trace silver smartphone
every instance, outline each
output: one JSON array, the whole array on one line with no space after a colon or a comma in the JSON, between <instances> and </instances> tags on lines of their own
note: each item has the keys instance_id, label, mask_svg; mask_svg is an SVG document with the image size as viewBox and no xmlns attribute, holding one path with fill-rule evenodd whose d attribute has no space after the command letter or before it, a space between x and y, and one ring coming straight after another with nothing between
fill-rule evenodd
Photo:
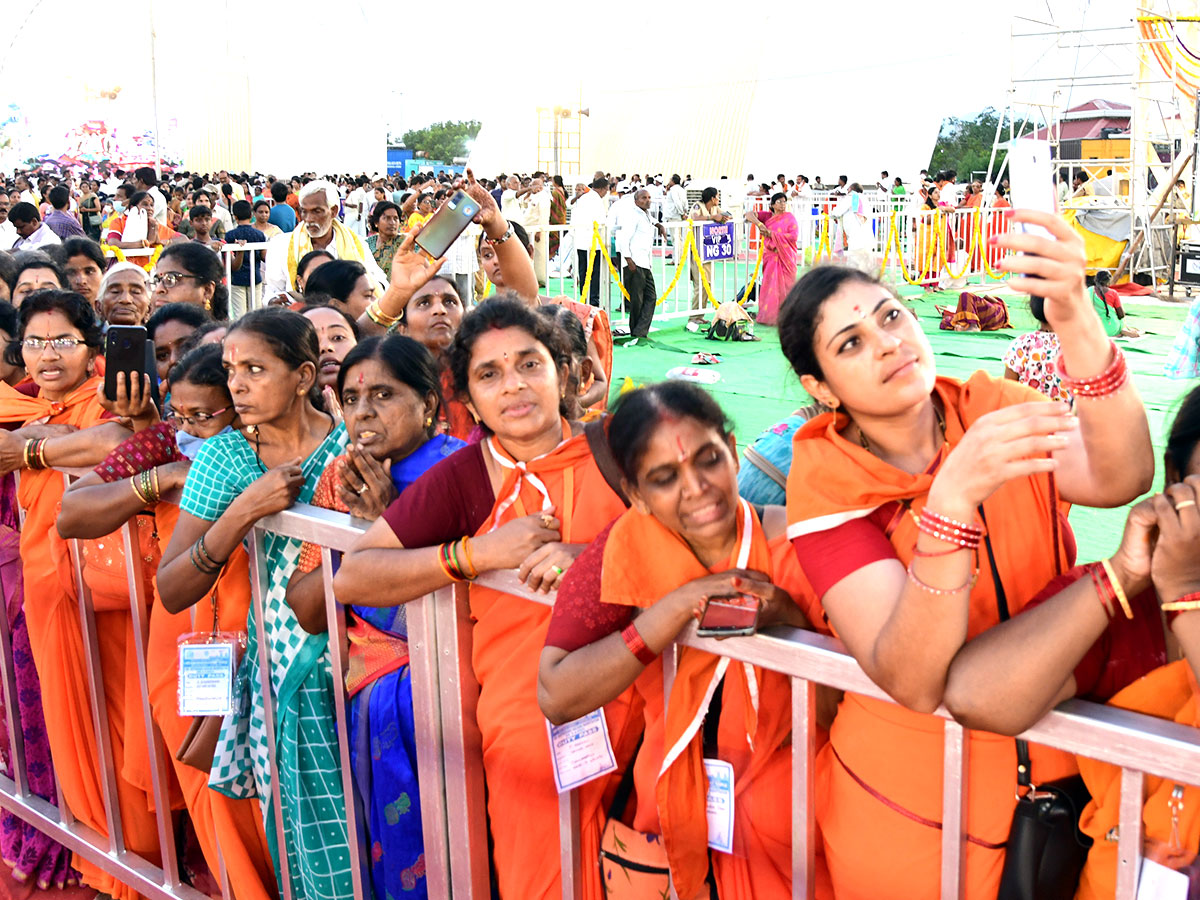
<instances>
[{"instance_id":1,"label":"silver smartphone","mask_svg":"<svg viewBox=\"0 0 1200 900\"><path fill-rule=\"evenodd\" d=\"M450 196L425 224L413 242L432 259L438 259L444 255L481 210L479 204L463 191L459 190Z\"/></svg>"}]
</instances>

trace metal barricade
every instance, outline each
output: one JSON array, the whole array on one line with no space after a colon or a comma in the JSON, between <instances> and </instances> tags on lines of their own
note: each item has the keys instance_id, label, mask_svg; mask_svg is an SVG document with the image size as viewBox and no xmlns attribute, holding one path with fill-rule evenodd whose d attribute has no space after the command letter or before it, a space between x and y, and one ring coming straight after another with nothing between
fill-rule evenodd
<instances>
[{"instance_id":1,"label":"metal barricade","mask_svg":"<svg viewBox=\"0 0 1200 900\"><path fill-rule=\"evenodd\" d=\"M430 896L480 900L490 896L482 745L475 714L479 689L471 665L472 627L468 608L470 584L444 588L406 605L427 881ZM103 786L109 835L106 839L72 819L68 811L30 794L17 712L11 638L6 617L0 615L0 672L12 745L14 778L0 777L0 805L154 900L200 900L205 895L177 881L168 813L158 818L165 865L158 867L124 849L115 794L115 774L107 734L94 614L77 545L72 555L92 692L93 716L107 777ZM891 702L834 639L798 629L774 628L754 636L715 640L696 637L694 622L663 656L665 692L669 700L677 649L690 647L787 675L792 685L792 770L793 897L812 897L814 883L814 761L817 684ZM1184 784L1195 783L1200 769L1200 732L1177 723L1074 699L1063 704L1021 735L1030 741L1118 766L1122 770L1116 897L1134 900L1141 863L1143 784L1148 772ZM359 832L349 757L347 697L343 678L345 619L333 594L331 552L349 549L366 524L335 512L299 505L260 521L250 533L252 591L256 620L262 622L266 562L262 543L269 532L320 545L341 764L356 897L371 896L356 836ZM944 727L941 897L959 898L963 889L968 751L966 730L939 708ZM157 809L167 811L163 749L152 720L146 688L144 599L135 525L123 528L143 717L152 739L151 774ZM560 796L560 850L564 899L581 897L583 866L596 864L580 857L577 797L570 791ZM476 583L543 604L553 604L553 596L530 594L511 571L484 573ZM272 767L276 765L269 653L263 640L258 664L264 690ZM281 815L278 778L273 779L274 809ZM289 896L285 849L281 848L285 898Z\"/></svg>"},{"instance_id":2,"label":"metal barricade","mask_svg":"<svg viewBox=\"0 0 1200 900\"><path fill-rule=\"evenodd\" d=\"M249 266L250 286L247 290L247 301L244 308L239 312L245 312L263 305L265 300L265 257L261 262L258 258L260 253L265 253L271 242L228 243L215 250L221 258L225 274L225 283L231 293L230 300L231 318L235 309L232 289L238 286L232 285L233 261L233 254L244 253L243 264ZM132 248L119 251L120 256L135 261L152 258L158 250L154 248ZM108 248L106 254L110 258L118 258L118 251L113 248Z\"/></svg>"}]
</instances>

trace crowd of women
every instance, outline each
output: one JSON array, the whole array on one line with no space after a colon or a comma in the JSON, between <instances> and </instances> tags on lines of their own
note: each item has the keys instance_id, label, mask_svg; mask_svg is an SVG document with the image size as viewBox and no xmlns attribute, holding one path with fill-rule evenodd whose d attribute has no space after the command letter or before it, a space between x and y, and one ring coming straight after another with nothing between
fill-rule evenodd
<instances>
[{"instance_id":1,"label":"crowd of women","mask_svg":"<svg viewBox=\"0 0 1200 900\"><path fill-rule=\"evenodd\" d=\"M819 898L931 897L939 890L942 705L969 727L966 896L991 898L1027 859L1005 850L1018 792L1018 734L1064 698L1086 696L1198 726L1196 672L1200 670L1200 392L1180 406L1167 445L1166 490L1136 505L1111 558L1077 565L1067 506L1120 507L1150 490L1154 469L1149 428L1122 352L1109 340L1087 297L1081 241L1059 218L1020 210L1013 217L1051 232L999 237L1014 289L1040 296L1059 343L1057 375L1075 407L982 372L963 382L939 376L920 324L888 288L854 267L816 266L791 288L778 316L782 351L821 412L796 434L785 506L755 507L737 495L738 455L727 414L698 386L672 381L628 392L608 411L612 342L595 307L537 298L531 260L478 189L483 263L498 295L475 306L407 237L396 247L383 296L355 295L356 274L329 260L299 259L296 308L264 307L231 322L218 257L199 243L168 245L150 275L132 262L108 267L93 243L67 241L64 262L26 256L0 315L7 347L0 375L3 571L31 789L105 835L104 767L96 745L70 544L76 539L96 613L110 747L125 846L153 863L162 860L142 719L122 528L137 540L150 623L146 665L154 721L172 755L170 806L213 873L222 863L238 898L276 898L285 866L293 898L352 897L351 842L361 840L374 897L427 896L404 603L491 570L515 570L525 592L556 594L553 606L476 582L468 590L494 886L502 898L560 897L558 801L547 729L601 710L616 768L578 788L584 897L682 897L791 897L791 696L786 676L691 648L680 651L668 698L661 654L713 598L733 594L757 608L759 628L782 623L835 636L894 702L822 693L816 770ZM348 670L331 669L320 548L268 533L261 622L252 605L246 539L257 522L299 502L372 522L352 550L333 560L332 586L347 618ZM1025 764L1038 784L1081 772L1092 794L1079 825L1095 841L1079 881L1082 897L1113 896L1119 780L1112 768L1032 745ZM7 815L1 852L16 876L49 888L76 880L124 900L136 892ZM216 633L242 652L232 685L234 713L209 718L180 715L180 642ZM1190 866L1200 842L1200 791L1147 778L1145 832L1175 869ZM103 392L103 329L143 322L154 345L162 408L148 378ZM713 762L726 766L733 833L714 851L705 815ZM348 834L338 739L347 741L364 834ZM336 733L333 689L341 677L351 701L347 735ZM262 642L270 662L271 718L257 669ZM60 468L92 470L65 488Z\"/></svg>"}]
</instances>

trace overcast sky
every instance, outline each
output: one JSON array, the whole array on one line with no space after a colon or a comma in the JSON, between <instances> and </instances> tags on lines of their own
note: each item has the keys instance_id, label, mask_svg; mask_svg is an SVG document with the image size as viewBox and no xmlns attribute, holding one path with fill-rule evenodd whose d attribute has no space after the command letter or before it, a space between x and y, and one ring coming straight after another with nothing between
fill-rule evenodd
<instances>
[{"instance_id":1,"label":"overcast sky","mask_svg":"<svg viewBox=\"0 0 1200 900\"><path fill-rule=\"evenodd\" d=\"M161 0L126 0L118 15L106 16L92 0L4 0L6 25L21 26L0 61L0 99L18 103L42 139L114 105L97 105L94 91L122 86L122 115L150 122L149 9L155 2L160 110L168 118L186 118L183 90L213 84L227 59L244 60L252 83L264 79L283 86L272 95L295 111L305 109L306 81L314 77L325 86L316 93L332 128L304 130L305 142L338 142L336 98L339 92L367 93L380 117L399 132L443 119L486 118L499 96L521 97L531 105L577 104L582 87L599 82L637 102L639 85L703 84L752 76L794 88L794 103L779 115L803 116L808 92L828 92L868 115L874 104L919 104L942 115L970 115L989 105L1004 105L1011 71L1062 75L1129 67L1120 49L1057 48L1047 39L1026 39L1010 52L1010 12L1017 11L1066 27L1128 24L1135 8L1128 0L1016 0L999 16L993 0L940 0L912 3L878 0L812 5L779 0L744 5L723 0L697 0L683 7L648 4L641 0L611 0L599 8L569 1L558 5L520 0L499 7L491 0L469 0L415 11L388 0L263 0L183 4ZM1098 97L1120 98L1121 88L1074 89L1071 104ZM915 60L934 61L934 74L905 79ZM291 70L281 69L280 47L294 49ZM5 27L0 52L12 32Z\"/></svg>"}]
</instances>

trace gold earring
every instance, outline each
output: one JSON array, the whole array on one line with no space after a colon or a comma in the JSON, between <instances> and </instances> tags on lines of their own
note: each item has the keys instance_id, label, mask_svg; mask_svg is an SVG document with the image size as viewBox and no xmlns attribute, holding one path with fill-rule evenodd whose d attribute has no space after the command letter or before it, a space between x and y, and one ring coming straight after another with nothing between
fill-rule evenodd
<instances>
[{"instance_id":1,"label":"gold earring","mask_svg":"<svg viewBox=\"0 0 1200 900\"><path fill-rule=\"evenodd\" d=\"M428 428L432 426L433 422L433 416L428 416L425 422L425 427Z\"/></svg>"}]
</instances>

